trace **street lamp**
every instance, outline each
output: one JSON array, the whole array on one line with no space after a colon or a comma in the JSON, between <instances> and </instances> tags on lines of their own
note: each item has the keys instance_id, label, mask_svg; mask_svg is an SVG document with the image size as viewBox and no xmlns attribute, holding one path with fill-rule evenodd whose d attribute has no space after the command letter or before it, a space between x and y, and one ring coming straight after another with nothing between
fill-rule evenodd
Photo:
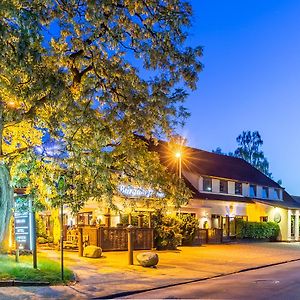
<instances>
[{"instance_id":1,"label":"street lamp","mask_svg":"<svg viewBox=\"0 0 300 300\"><path fill-rule=\"evenodd\" d=\"M178 173L180 180L182 177L182 165L181 167L182 163L182 153L178 151L175 155L178 160Z\"/></svg>"}]
</instances>

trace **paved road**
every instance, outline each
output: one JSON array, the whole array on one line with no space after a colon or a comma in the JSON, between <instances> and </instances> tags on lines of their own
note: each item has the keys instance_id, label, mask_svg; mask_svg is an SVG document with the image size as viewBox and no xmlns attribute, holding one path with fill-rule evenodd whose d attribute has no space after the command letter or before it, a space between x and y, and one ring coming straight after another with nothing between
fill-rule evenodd
<instances>
[{"instance_id":1,"label":"paved road","mask_svg":"<svg viewBox=\"0 0 300 300\"><path fill-rule=\"evenodd\" d=\"M127 298L132 299L184 299L188 298L193 299L254 299L290 299L300 299L300 261L269 267L235 274L199 282L171 287L138 294L128 296Z\"/></svg>"}]
</instances>

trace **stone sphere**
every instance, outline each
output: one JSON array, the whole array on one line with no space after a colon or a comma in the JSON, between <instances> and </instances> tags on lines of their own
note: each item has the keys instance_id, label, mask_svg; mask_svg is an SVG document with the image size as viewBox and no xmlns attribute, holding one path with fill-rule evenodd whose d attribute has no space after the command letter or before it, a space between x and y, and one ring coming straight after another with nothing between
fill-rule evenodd
<instances>
[{"instance_id":1,"label":"stone sphere","mask_svg":"<svg viewBox=\"0 0 300 300\"><path fill-rule=\"evenodd\" d=\"M151 267L157 265L159 260L158 255L155 253L149 252L145 252L137 255L137 257L136 257L140 265L142 265L144 267Z\"/></svg>"}]
</instances>

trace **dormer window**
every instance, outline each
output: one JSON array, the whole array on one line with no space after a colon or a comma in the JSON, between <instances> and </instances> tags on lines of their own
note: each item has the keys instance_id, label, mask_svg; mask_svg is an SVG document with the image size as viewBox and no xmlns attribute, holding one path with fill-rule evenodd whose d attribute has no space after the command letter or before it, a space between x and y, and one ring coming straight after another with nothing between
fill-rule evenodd
<instances>
[{"instance_id":1,"label":"dormer window","mask_svg":"<svg viewBox=\"0 0 300 300\"><path fill-rule=\"evenodd\" d=\"M242 183L238 182L235 182L235 194L238 195L242 195Z\"/></svg>"},{"instance_id":2,"label":"dormer window","mask_svg":"<svg viewBox=\"0 0 300 300\"><path fill-rule=\"evenodd\" d=\"M228 181L224 180L220 180L220 193L226 193L227 195L228 191Z\"/></svg>"},{"instance_id":3,"label":"dormer window","mask_svg":"<svg viewBox=\"0 0 300 300\"><path fill-rule=\"evenodd\" d=\"M280 189L275 188L274 191L274 197L276 200L280 200Z\"/></svg>"},{"instance_id":4,"label":"dormer window","mask_svg":"<svg viewBox=\"0 0 300 300\"><path fill-rule=\"evenodd\" d=\"M257 195L257 189L256 185L252 185L251 183L250 188L250 194L249 192L250 197L256 197Z\"/></svg>"},{"instance_id":5,"label":"dormer window","mask_svg":"<svg viewBox=\"0 0 300 300\"><path fill-rule=\"evenodd\" d=\"M212 179L208 177L204 177L203 180L203 191L211 192L212 190Z\"/></svg>"},{"instance_id":6,"label":"dormer window","mask_svg":"<svg viewBox=\"0 0 300 300\"><path fill-rule=\"evenodd\" d=\"M262 198L269 198L269 188L267 187L262 187Z\"/></svg>"}]
</instances>

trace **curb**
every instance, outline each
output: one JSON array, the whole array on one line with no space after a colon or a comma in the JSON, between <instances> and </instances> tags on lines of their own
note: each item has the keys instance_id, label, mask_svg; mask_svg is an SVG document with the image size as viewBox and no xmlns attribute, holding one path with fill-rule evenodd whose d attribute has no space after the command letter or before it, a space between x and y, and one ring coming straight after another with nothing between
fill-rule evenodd
<instances>
[{"instance_id":1,"label":"curb","mask_svg":"<svg viewBox=\"0 0 300 300\"><path fill-rule=\"evenodd\" d=\"M49 286L50 284L50 282L34 281L26 281L12 280L9 280L5 281L0 281L0 287L17 286Z\"/></svg>"},{"instance_id":2,"label":"curb","mask_svg":"<svg viewBox=\"0 0 300 300\"><path fill-rule=\"evenodd\" d=\"M254 270L262 269L265 268L284 264L293 262L300 261L300 258L296 258L298 259L294 259L275 263L253 267L242 269L240 270L227 273L223 273L216 275L213 276L200 278L182 282L175 283L157 287L132 291L126 291L103 296L91 298L94 299L111 299L128 296L141 293L158 290L160 289L178 286L193 283L205 281L211 279L242 273Z\"/></svg>"}]
</instances>

